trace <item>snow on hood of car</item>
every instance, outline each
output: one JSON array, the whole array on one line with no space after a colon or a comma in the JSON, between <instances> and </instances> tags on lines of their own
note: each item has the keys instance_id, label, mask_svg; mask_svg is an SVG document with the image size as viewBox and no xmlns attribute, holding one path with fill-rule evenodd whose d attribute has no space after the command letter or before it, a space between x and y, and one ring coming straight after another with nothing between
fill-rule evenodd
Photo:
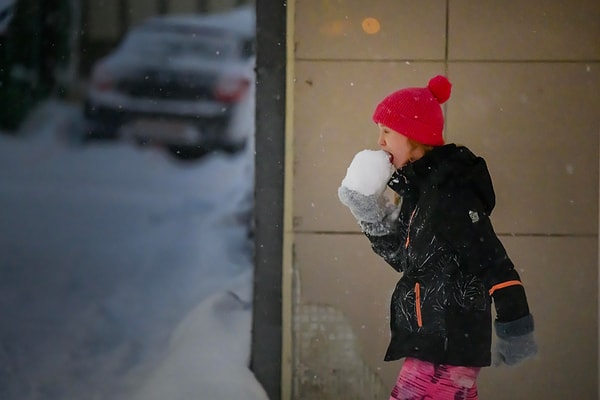
<instances>
[{"instance_id":1,"label":"snow on hood of car","mask_svg":"<svg viewBox=\"0 0 600 400\"><path fill-rule=\"evenodd\" d=\"M173 14L154 17L145 21L141 26L161 28L165 30L171 29L175 30L180 29L187 29L190 33L195 29L211 28L246 36L254 36L256 21L254 6L246 5L225 12L208 14Z\"/></svg>"},{"instance_id":2,"label":"snow on hood of car","mask_svg":"<svg viewBox=\"0 0 600 400\"><path fill-rule=\"evenodd\" d=\"M201 71L243 75L248 76L252 75L254 63L254 57L242 59L233 56L233 43L224 41L191 40L186 38L182 40L174 35L168 35L152 32L137 32L132 34L120 48L99 61L96 66L100 68L107 68L116 76L124 76L145 69L154 69L177 71Z\"/></svg>"},{"instance_id":3,"label":"snow on hood of car","mask_svg":"<svg viewBox=\"0 0 600 400\"><path fill-rule=\"evenodd\" d=\"M126 55L138 55L162 57L169 56L182 56L209 59L227 59L232 58L235 47L235 42L225 37L208 37L198 36L194 37L168 33L157 32L149 30L138 30L130 33L116 52Z\"/></svg>"}]
</instances>

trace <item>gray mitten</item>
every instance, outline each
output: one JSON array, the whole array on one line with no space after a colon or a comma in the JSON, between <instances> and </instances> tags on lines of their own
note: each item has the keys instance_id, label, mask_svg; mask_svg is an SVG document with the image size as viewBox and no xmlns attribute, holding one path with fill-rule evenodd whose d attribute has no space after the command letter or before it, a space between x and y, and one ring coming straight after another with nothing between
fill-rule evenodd
<instances>
[{"instance_id":1,"label":"gray mitten","mask_svg":"<svg viewBox=\"0 0 600 400\"><path fill-rule=\"evenodd\" d=\"M382 150L363 150L355 155L338 190L338 196L341 202L348 207L354 216L359 221L372 223L382 221L386 215L386 203L383 193L391 176L395 170L389 159L389 154Z\"/></svg>"},{"instance_id":2,"label":"gray mitten","mask_svg":"<svg viewBox=\"0 0 600 400\"><path fill-rule=\"evenodd\" d=\"M340 186L338 190L338 196L341 202L348 207L355 218L360 222L367 222L374 223L382 221L386 215L386 207L384 198L382 196L373 194L368 196L347 188L346 186Z\"/></svg>"},{"instance_id":3,"label":"gray mitten","mask_svg":"<svg viewBox=\"0 0 600 400\"><path fill-rule=\"evenodd\" d=\"M496 321L494 322L497 338L497 342L492 357L492 362L494 366L498 366L504 363L510 366L515 365L526 359L537 354L537 345L533 333L534 329L533 318L530 314L517 320L503 323Z\"/></svg>"}]
</instances>

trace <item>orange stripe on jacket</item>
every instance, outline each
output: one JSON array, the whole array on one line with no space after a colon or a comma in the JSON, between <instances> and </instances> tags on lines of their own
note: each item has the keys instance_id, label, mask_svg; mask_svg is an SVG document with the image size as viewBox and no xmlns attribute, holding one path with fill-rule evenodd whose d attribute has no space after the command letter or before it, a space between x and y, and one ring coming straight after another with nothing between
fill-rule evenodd
<instances>
[{"instance_id":1,"label":"orange stripe on jacket","mask_svg":"<svg viewBox=\"0 0 600 400\"><path fill-rule=\"evenodd\" d=\"M417 321L418 327L420 328L423 326L421 310L421 302L420 289L420 285L417 281L417 283L415 283L415 306Z\"/></svg>"},{"instance_id":2,"label":"orange stripe on jacket","mask_svg":"<svg viewBox=\"0 0 600 400\"><path fill-rule=\"evenodd\" d=\"M493 286L492 287L489 291L489 295L491 296L497 290L512 286L518 285L522 285L522 282L517 280L510 280L512 281L508 281L497 284Z\"/></svg>"}]
</instances>

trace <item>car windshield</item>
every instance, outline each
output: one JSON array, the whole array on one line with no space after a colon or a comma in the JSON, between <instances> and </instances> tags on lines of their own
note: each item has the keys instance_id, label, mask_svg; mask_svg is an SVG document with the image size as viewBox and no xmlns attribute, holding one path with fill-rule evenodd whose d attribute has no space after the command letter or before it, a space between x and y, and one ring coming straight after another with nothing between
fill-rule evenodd
<instances>
[{"instance_id":1,"label":"car windshield","mask_svg":"<svg viewBox=\"0 0 600 400\"><path fill-rule=\"evenodd\" d=\"M148 30L140 30L129 35L123 44L122 49L131 55L136 55L153 58L171 58L188 57L217 60L221 59L226 60L232 57L234 50L234 44L232 40L228 40L224 37L216 37L214 36L206 37L195 34L186 35L175 33L156 32Z\"/></svg>"}]
</instances>

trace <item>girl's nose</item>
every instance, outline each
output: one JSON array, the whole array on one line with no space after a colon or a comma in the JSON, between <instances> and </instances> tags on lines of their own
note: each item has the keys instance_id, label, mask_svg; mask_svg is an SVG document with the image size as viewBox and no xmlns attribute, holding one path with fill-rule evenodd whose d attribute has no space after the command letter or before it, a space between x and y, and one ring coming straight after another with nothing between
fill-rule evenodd
<instances>
[{"instance_id":1,"label":"girl's nose","mask_svg":"<svg viewBox=\"0 0 600 400\"><path fill-rule=\"evenodd\" d=\"M384 145L385 147L386 143L384 137L383 132L380 132L378 138L378 144L383 147Z\"/></svg>"}]
</instances>

